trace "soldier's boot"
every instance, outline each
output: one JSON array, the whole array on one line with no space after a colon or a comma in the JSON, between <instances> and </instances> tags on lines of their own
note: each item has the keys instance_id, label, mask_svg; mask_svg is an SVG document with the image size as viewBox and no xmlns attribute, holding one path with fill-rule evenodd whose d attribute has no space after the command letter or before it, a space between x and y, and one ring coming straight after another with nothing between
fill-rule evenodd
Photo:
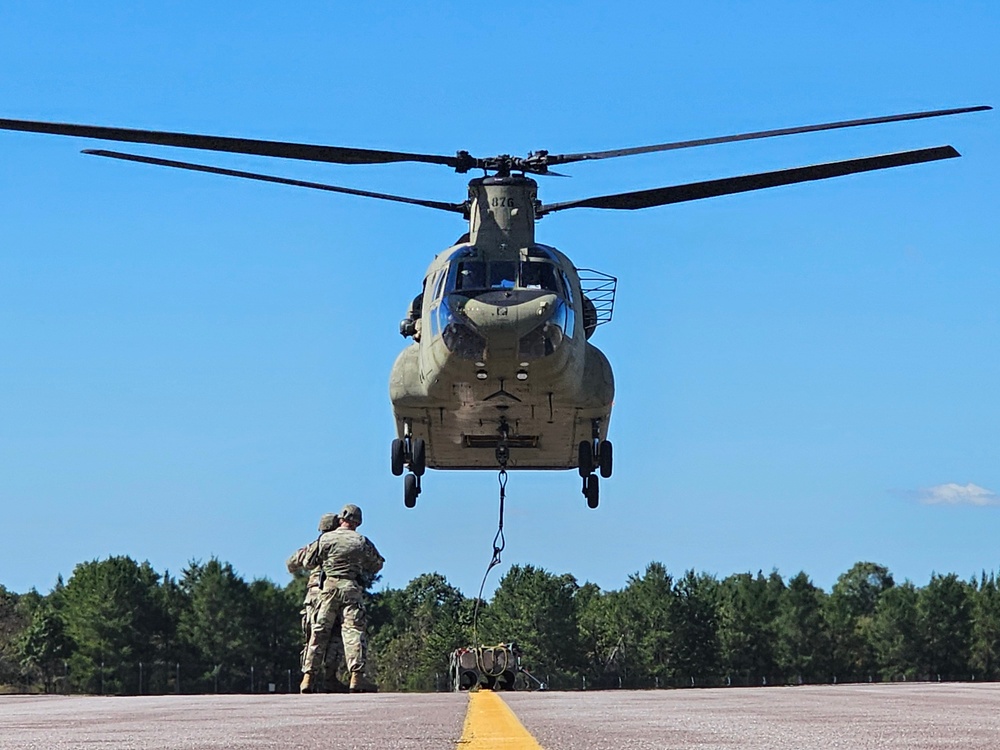
<instances>
[{"instance_id":1,"label":"soldier's boot","mask_svg":"<svg viewBox=\"0 0 1000 750\"><path fill-rule=\"evenodd\" d=\"M349 689L351 693L372 693L377 692L378 688L376 684L368 679L360 672L352 672L351 676Z\"/></svg>"},{"instance_id":2,"label":"soldier's boot","mask_svg":"<svg viewBox=\"0 0 1000 750\"><path fill-rule=\"evenodd\" d=\"M314 690L310 673L304 673L299 688L300 694L309 694L314 692Z\"/></svg>"}]
</instances>

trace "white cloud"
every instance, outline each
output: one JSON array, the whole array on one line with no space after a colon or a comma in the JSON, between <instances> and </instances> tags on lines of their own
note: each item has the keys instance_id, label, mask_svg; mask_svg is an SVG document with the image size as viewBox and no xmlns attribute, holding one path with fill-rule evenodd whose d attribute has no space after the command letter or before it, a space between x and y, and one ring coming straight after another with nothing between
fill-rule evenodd
<instances>
[{"instance_id":1,"label":"white cloud","mask_svg":"<svg viewBox=\"0 0 1000 750\"><path fill-rule=\"evenodd\" d=\"M918 492L918 497L923 504L930 505L962 505L983 506L1000 505L1000 495L990 490L971 483L964 485L953 483L948 483L923 489Z\"/></svg>"}]
</instances>

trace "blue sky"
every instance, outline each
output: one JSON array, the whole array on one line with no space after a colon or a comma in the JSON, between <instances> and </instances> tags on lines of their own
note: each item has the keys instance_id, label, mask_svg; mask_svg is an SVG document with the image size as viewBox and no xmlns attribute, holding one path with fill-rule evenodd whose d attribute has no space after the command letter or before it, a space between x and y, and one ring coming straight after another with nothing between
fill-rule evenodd
<instances>
[{"instance_id":1,"label":"blue sky","mask_svg":"<svg viewBox=\"0 0 1000 750\"><path fill-rule=\"evenodd\" d=\"M654 559L676 572L805 571L826 589L857 560L874 560L922 586L934 570L968 576L1000 566L1000 398L1000 210L1000 120L986 113L572 165L541 184L541 198L550 202L944 144L963 152L960 159L637 212L566 211L543 219L537 236L586 266L620 278L615 319L593 339L610 357L619 387L611 427L617 464L596 511L587 510L575 472L513 474L508 487L505 560L488 591L511 563L529 563L615 589ZM3 132L0 149L0 582L13 590L48 589L79 562L124 553L177 573L189 560L219 556L245 576L287 581L283 559L311 538L319 515L352 501L364 507L366 531L388 558L383 583L400 587L422 572L439 571L470 596L478 590L497 524L495 474L429 472L416 510L403 509L401 481L389 474L388 370L404 343L396 330L431 258L464 231L460 218L423 209L80 156L93 141ZM0 116L449 154L463 148L477 154L596 150L934 108L1000 104L1000 7L993 3L631 3L502 3L319 4L294 13L261 3L102 4L24 3L0 7ZM450 202L464 199L465 179L444 168L420 164L352 167L136 147L139 152Z\"/></svg>"}]
</instances>

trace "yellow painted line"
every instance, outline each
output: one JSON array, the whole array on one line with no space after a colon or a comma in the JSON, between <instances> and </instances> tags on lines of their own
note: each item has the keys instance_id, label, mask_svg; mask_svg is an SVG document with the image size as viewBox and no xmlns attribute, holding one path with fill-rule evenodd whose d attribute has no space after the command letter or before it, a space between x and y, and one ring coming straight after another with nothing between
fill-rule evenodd
<instances>
[{"instance_id":1,"label":"yellow painted line","mask_svg":"<svg viewBox=\"0 0 1000 750\"><path fill-rule=\"evenodd\" d=\"M457 745L457 750L544 750L524 727L504 701L495 693L486 689L469 693L469 704L465 720L462 736Z\"/></svg>"}]
</instances>

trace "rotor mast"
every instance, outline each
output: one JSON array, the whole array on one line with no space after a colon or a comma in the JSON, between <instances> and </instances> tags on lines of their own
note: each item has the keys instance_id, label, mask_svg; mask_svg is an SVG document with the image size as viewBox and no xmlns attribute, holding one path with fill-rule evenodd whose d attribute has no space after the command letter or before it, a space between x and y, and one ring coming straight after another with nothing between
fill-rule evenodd
<instances>
[{"instance_id":1,"label":"rotor mast","mask_svg":"<svg viewBox=\"0 0 1000 750\"><path fill-rule=\"evenodd\" d=\"M507 175L472 179L469 183L469 235L471 244L484 248L505 248L516 251L534 244L534 227L538 205L537 194L537 183L525 175Z\"/></svg>"}]
</instances>

